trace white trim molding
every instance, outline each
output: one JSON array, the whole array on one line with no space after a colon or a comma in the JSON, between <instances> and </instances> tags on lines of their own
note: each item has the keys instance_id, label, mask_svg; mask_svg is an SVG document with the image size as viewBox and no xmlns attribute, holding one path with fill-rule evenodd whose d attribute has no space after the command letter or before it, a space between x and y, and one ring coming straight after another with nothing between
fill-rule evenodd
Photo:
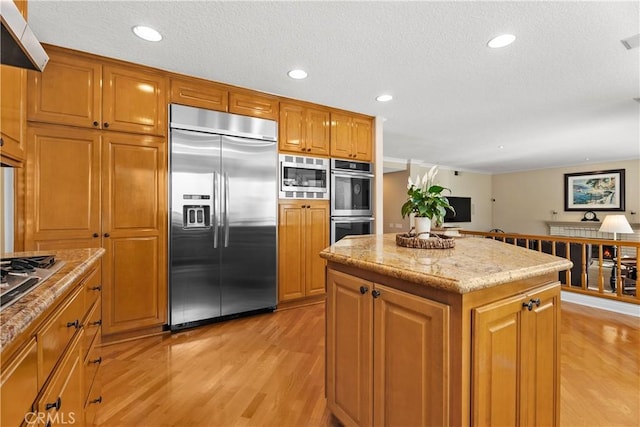
<instances>
[{"instance_id":1,"label":"white trim molding","mask_svg":"<svg viewBox=\"0 0 640 427\"><path fill-rule=\"evenodd\" d=\"M563 291L561 293L561 300L564 301L601 309L628 315L640 318L640 305L625 302L585 295L573 292Z\"/></svg>"}]
</instances>

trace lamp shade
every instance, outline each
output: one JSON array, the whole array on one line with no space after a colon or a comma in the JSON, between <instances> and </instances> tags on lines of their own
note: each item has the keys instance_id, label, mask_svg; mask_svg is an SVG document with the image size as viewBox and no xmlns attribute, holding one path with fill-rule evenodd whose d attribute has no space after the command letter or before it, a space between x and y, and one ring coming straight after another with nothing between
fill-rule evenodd
<instances>
[{"instance_id":1,"label":"lamp shade","mask_svg":"<svg viewBox=\"0 0 640 427\"><path fill-rule=\"evenodd\" d=\"M622 233L627 234L634 233L629 223L624 215L607 215L604 219L603 223L599 229L599 232L618 233Z\"/></svg>"}]
</instances>

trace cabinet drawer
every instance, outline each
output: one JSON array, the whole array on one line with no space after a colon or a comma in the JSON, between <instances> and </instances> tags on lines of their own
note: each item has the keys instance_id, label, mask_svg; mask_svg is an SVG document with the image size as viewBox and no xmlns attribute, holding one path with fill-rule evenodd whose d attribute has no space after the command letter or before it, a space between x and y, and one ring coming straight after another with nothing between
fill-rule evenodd
<instances>
[{"instance_id":1,"label":"cabinet drawer","mask_svg":"<svg viewBox=\"0 0 640 427\"><path fill-rule=\"evenodd\" d=\"M84 376L84 388L85 392L84 396L88 399L90 396L90 392L95 378L102 361L101 353L100 340L96 339L92 344L87 356L84 362L85 367Z\"/></svg>"},{"instance_id":2,"label":"cabinet drawer","mask_svg":"<svg viewBox=\"0 0 640 427\"><path fill-rule=\"evenodd\" d=\"M43 391L36 405L37 412L40 414L47 414L46 420L50 420L53 425L61 425L74 424L84 418L83 410L84 406L83 380L80 342L82 338L83 332L80 328L78 335L74 338L70 347L63 360L53 376L51 381Z\"/></svg>"},{"instance_id":3,"label":"cabinet drawer","mask_svg":"<svg viewBox=\"0 0 640 427\"><path fill-rule=\"evenodd\" d=\"M37 335L38 347L38 355L41 362L38 378L40 387L42 386L76 332L81 330L81 324L84 312L84 303L81 293L82 289L78 288L51 319L47 323Z\"/></svg>"},{"instance_id":4,"label":"cabinet drawer","mask_svg":"<svg viewBox=\"0 0 640 427\"><path fill-rule=\"evenodd\" d=\"M89 351L92 344L97 336L100 343L100 334L102 321L101 310L101 302L99 299L94 305L91 311L84 324L84 331L85 333L82 346L85 352L83 355L85 358Z\"/></svg>"},{"instance_id":5,"label":"cabinet drawer","mask_svg":"<svg viewBox=\"0 0 640 427\"><path fill-rule=\"evenodd\" d=\"M102 401L101 388L101 384L100 375L98 374L95 379L89 392L87 401L85 405L85 426L90 427L95 425L96 417L96 413Z\"/></svg>"},{"instance_id":6,"label":"cabinet drawer","mask_svg":"<svg viewBox=\"0 0 640 427\"><path fill-rule=\"evenodd\" d=\"M84 313L89 313L92 309L95 302L100 300L102 288L101 283L101 278L100 269L98 268L91 273L85 280L83 284L84 294Z\"/></svg>"},{"instance_id":7,"label":"cabinet drawer","mask_svg":"<svg viewBox=\"0 0 640 427\"><path fill-rule=\"evenodd\" d=\"M0 383L0 396L3 396L0 400L0 425L7 426L20 425L23 421L26 415L31 409L32 404L38 391L37 376L37 347L35 338L32 338L24 348L14 359L5 366L2 366L2 375Z\"/></svg>"}]
</instances>

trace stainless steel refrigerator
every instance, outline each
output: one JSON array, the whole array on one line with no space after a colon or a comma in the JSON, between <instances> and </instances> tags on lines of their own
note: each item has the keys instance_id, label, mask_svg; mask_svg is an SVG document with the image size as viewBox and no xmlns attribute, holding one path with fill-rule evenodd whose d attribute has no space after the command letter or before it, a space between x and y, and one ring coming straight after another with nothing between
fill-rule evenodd
<instances>
[{"instance_id":1,"label":"stainless steel refrigerator","mask_svg":"<svg viewBox=\"0 0 640 427\"><path fill-rule=\"evenodd\" d=\"M273 121L171 104L170 109L170 193L169 267L170 325L172 330L188 327L241 314L275 309L277 298L277 123Z\"/></svg>"}]
</instances>

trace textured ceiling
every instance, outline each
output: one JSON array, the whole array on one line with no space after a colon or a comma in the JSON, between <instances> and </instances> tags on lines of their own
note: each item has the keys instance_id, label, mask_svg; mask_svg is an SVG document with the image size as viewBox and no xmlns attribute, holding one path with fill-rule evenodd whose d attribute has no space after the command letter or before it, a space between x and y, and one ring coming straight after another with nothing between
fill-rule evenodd
<instances>
[{"instance_id":1,"label":"textured ceiling","mask_svg":"<svg viewBox=\"0 0 640 427\"><path fill-rule=\"evenodd\" d=\"M631 98L640 97L640 49L626 50L620 40L640 33L640 1L502 2L395 2L299 2L86 1L29 1L29 22L41 41L285 96L384 117L384 158L411 159L467 170L494 173L640 158L640 104ZM152 25L164 35L164 41L154 44L136 38L130 30L136 24ZM485 46L490 37L509 31L518 37L513 45L496 51ZM304 81L292 81L285 73L294 67L307 70L310 76ZM384 91L395 98L384 105L373 98Z\"/></svg>"}]
</instances>

